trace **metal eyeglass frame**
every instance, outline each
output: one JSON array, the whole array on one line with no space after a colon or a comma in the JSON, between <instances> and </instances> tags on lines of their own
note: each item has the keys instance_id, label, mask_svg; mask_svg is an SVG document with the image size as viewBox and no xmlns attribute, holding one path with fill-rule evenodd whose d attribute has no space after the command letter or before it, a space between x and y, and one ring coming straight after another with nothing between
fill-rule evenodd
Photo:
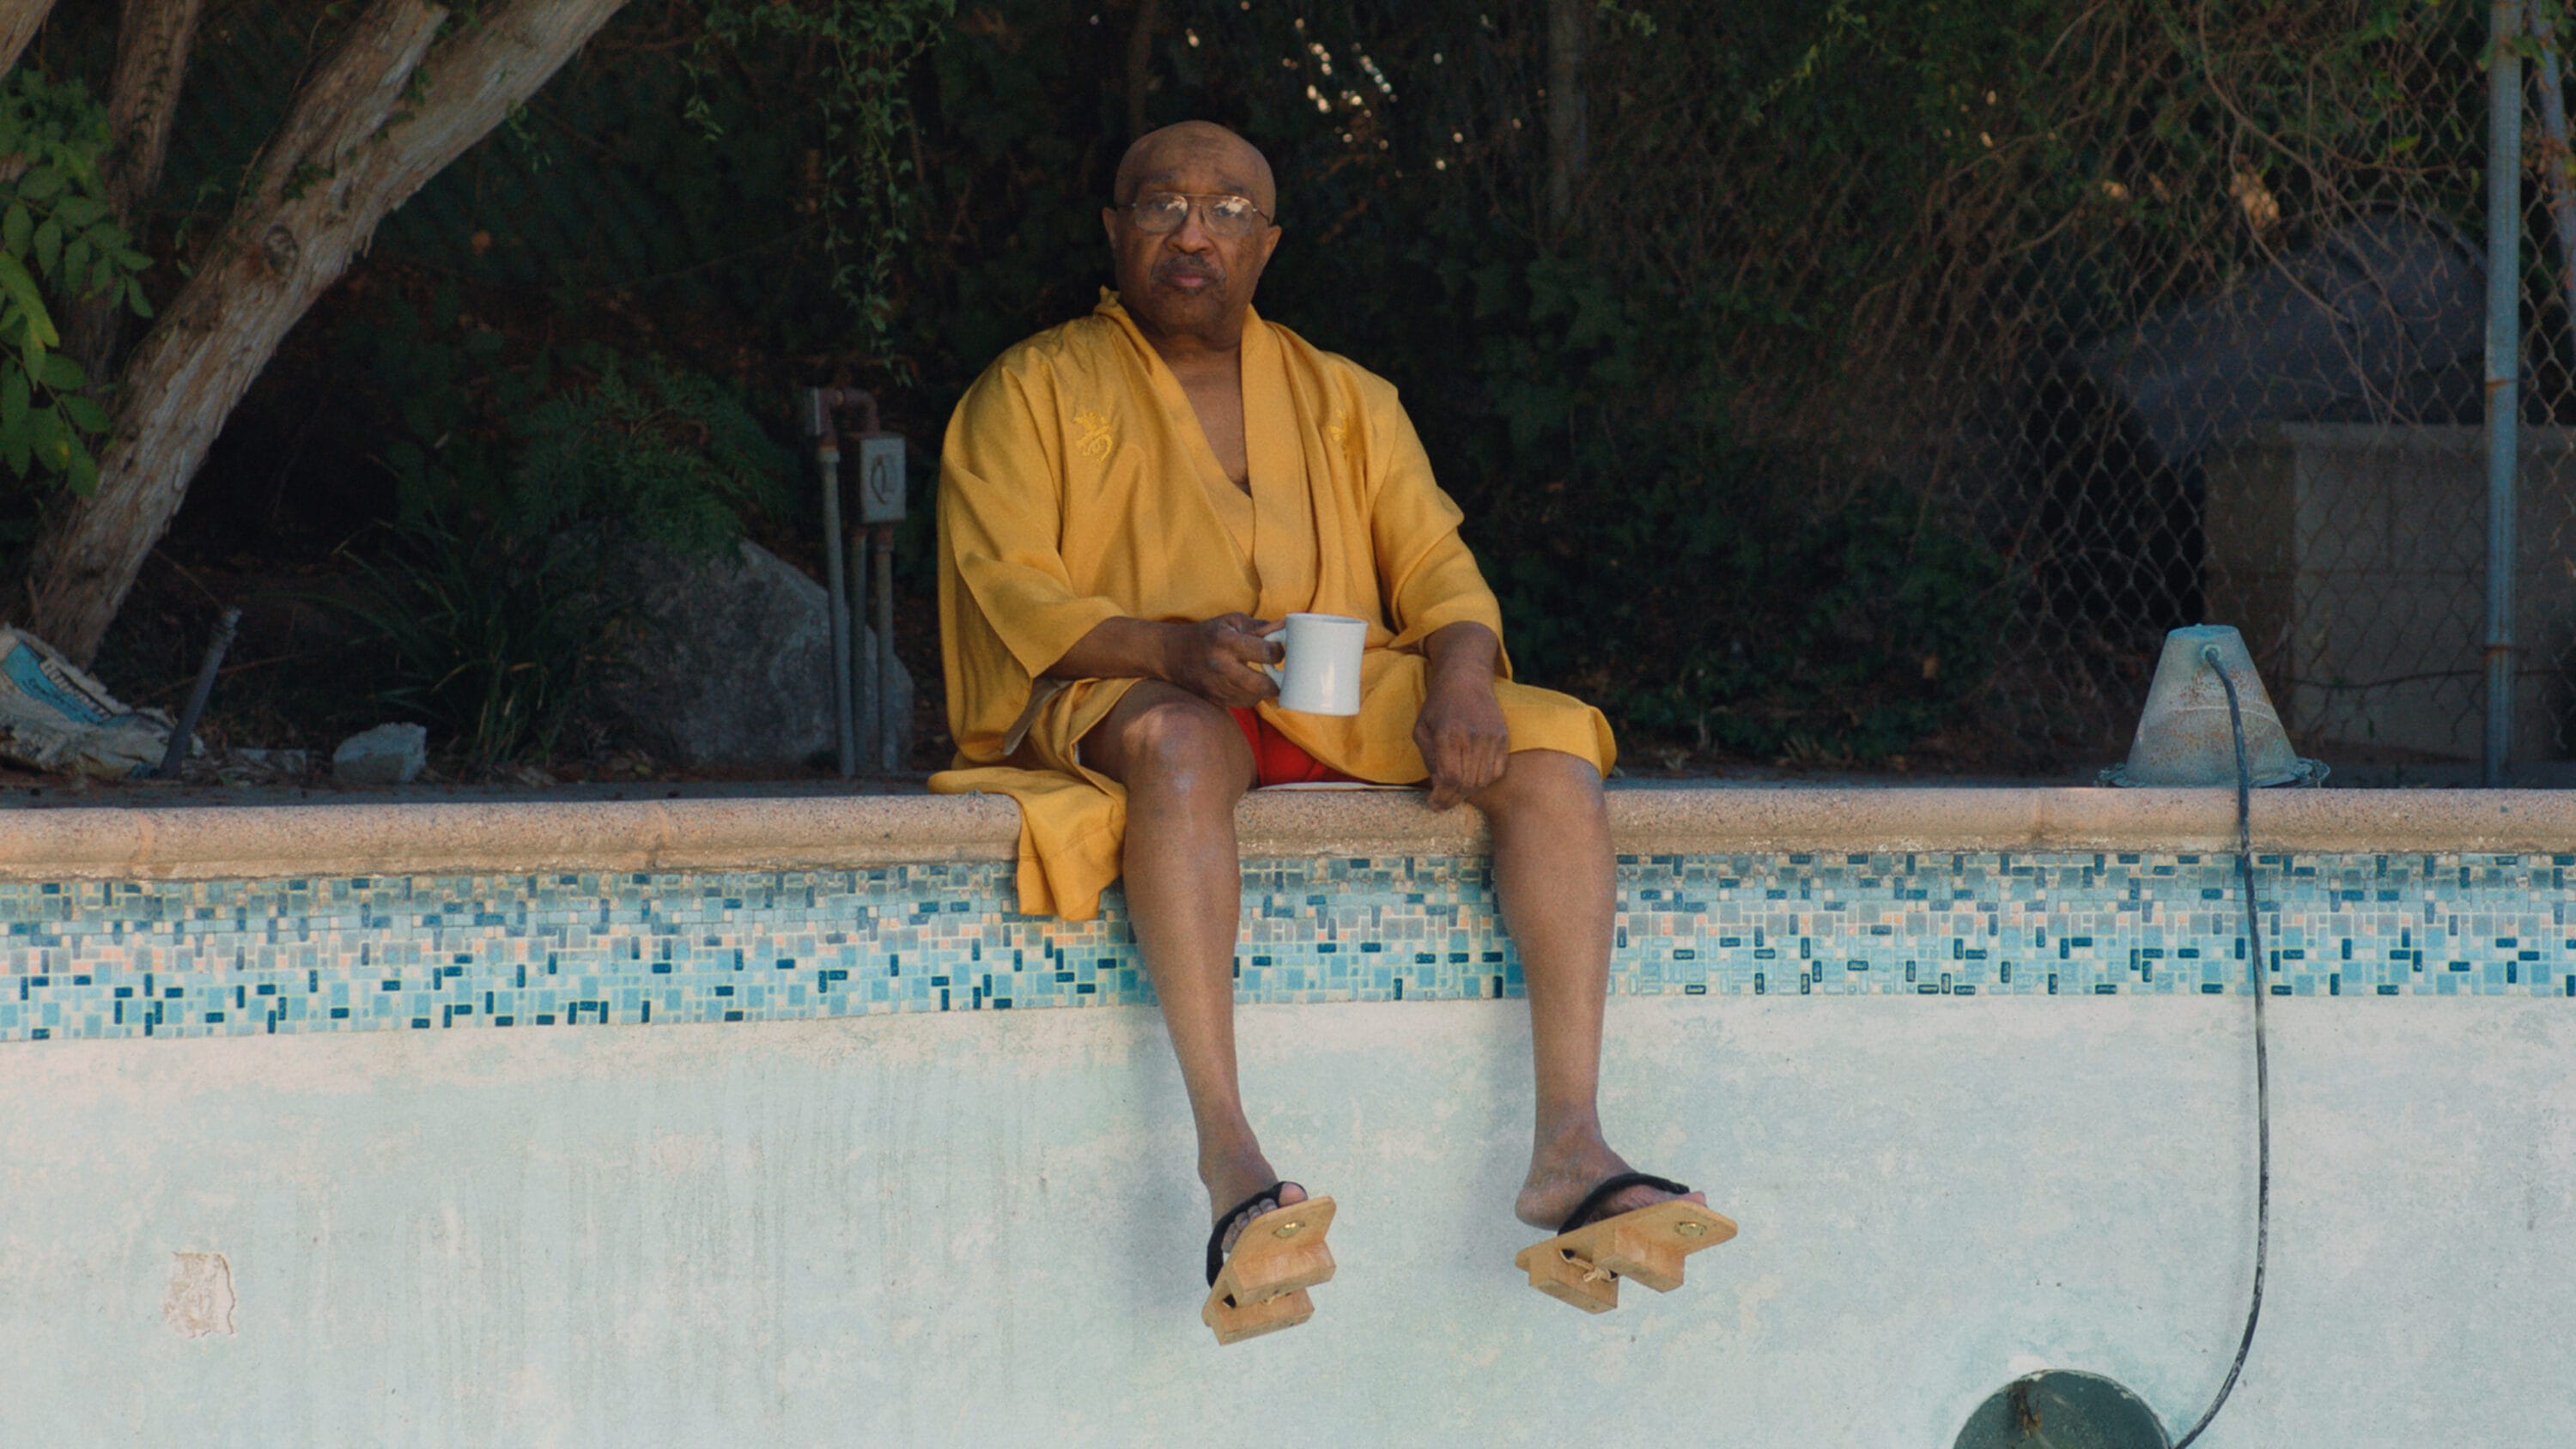
<instances>
[{"instance_id":1,"label":"metal eyeglass frame","mask_svg":"<svg viewBox=\"0 0 2576 1449\"><path fill-rule=\"evenodd\" d=\"M1258 217L1261 225L1275 225L1274 219L1249 198L1236 193L1183 193L1162 191L1125 203L1116 205L1115 209L1125 212L1139 231L1149 235L1168 235L1186 226L1190 211L1195 211L1210 235L1230 240L1253 234L1259 226L1248 227L1240 233L1228 233L1220 230L1212 203L1223 201L1241 201L1253 216ZM1159 230L1143 225L1138 209L1149 200L1158 201L1175 198L1182 199L1192 204L1171 227Z\"/></svg>"}]
</instances>

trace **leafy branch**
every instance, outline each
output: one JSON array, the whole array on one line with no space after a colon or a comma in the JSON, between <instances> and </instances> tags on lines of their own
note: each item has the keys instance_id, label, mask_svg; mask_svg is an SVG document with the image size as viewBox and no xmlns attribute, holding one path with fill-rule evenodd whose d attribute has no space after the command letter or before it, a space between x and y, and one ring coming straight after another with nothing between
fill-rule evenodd
<instances>
[{"instance_id":1,"label":"leafy branch","mask_svg":"<svg viewBox=\"0 0 2576 1449\"><path fill-rule=\"evenodd\" d=\"M830 58L819 89L821 164L816 201L833 292L849 309L858 332L858 350L869 359L893 364L893 273L908 244L914 165L897 147L911 135L904 85L912 65L940 38L955 9L955 0L712 0L706 12L704 42L692 64L702 75L713 66L718 49L738 49L763 38L810 44ZM689 103L687 117L711 138L721 133L702 94Z\"/></svg>"},{"instance_id":2,"label":"leafy branch","mask_svg":"<svg viewBox=\"0 0 2576 1449\"><path fill-rule=\"evenodd\" d=\"M55 84L31 68L20 68L0 84L0 196L0 460L20 480L40 475L58 478L78 495L93 492L98 478L97 446L111 423L80 363L63 353L55 311L65 302L103 299L151 316L138 276L150 263L118 224L99 167L108 146L106 112L77 81Z\"/></svg>"}]
</instances>

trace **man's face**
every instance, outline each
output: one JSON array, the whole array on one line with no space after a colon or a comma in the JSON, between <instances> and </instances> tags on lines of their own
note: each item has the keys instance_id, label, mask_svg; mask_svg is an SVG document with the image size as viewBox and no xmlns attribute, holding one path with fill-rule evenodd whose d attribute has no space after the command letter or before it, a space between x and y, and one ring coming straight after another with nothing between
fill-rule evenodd
<instances>
[{"instance_id":1,"label":"man's face","mask_svg":"<svg viewBox=\"0 0 2576 1449\"><path fill-rule=\"evenodd\" d=\"M1212 235L1207 224L1208 199L1196 203L1177 230L1154 235L1135 224L1133 211L1115 206L1104 211L1118 290L1123 304L1149 334L1194 334L1225 342L1239 335L1260 275L1281 235L1266 219L1274 204L1265 169L1248 143L1228 137L1177 139L1139 158L1118 201L1168 194L1245 196L1261 209L1264 220L1247 235L1231 238Z\"/></svg>"}]
</instances>

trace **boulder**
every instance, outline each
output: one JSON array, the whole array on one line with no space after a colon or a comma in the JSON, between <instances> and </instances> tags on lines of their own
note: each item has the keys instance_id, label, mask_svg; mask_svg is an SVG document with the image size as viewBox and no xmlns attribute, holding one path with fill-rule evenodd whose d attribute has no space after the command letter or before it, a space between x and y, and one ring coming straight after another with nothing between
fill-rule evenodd
<instances>
[{"instance_id":1,"label":"boulder","mask_svg":"<svg viewBox=\"0 0 2576 1449\"><path fill-rule=\"evenodd\" d=\"M426 764L426 728L414 723L386 723L347 738L335 750L332 757L333 779L343 785L385 785L409 783L419 777Z\"/></svg>"},{"instance_id":2,"label":"boulder","mask_svg":"<svg viewBox=\"0 0 2576 1449\"><path fill-rule=\"evenodd\" d=\"M626 538L611 543L609 576L623 581L624 657L602 694L608 713L658 758L686 767L798 769L833 763L837 753L828 590L775 555L745 540L716 558L689 558L645 540ZM895 671L899 759L908 759L913 686L897 660ZM862 727L875 716L872 679L860 668L855 696ZM864 661L872 636L864 627L855 633L854 654Z\"/></svg>"}]
</instances>

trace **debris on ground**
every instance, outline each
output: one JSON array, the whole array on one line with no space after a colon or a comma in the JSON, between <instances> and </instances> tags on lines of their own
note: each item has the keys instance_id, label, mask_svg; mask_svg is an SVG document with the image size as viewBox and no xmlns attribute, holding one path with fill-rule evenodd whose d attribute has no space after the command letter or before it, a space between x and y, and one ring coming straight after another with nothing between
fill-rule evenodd
<instances>
[{"instance_id":1,"label":"debris on ground","mask_svg":"<svg viewBox=\"0 0 2576 1449\"><path fill-rule=\"evenodd\" d=\"M112 778L135 778L158 768L168 750L175 723L166 710L130 710L95 679L41 640L18 629L0 626L0 756L46 771ZM191 739L190 753L202 753L202 743Z\"/></svg>"}]
</instances>

